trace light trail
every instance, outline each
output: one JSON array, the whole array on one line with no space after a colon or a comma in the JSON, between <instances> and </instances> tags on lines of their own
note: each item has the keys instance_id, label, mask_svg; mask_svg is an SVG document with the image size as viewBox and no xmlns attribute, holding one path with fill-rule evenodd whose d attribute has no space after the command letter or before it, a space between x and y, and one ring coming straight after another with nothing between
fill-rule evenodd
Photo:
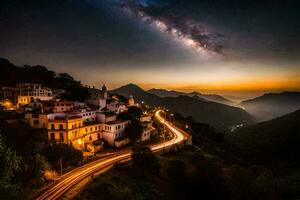
<instances>
[{"instance_id":1,"label":"light trail","mask_svg":"<svg viewBox=\"0 0 300 200\"><path fill-rule=\"evenodd\" d=\"M88 177L95 173L100 171L105 168L113 165L121 161L127 160L131 158L131 151L124 151L109 156L105 158L86 164L71 171L62 176L62 179L54 185L48 189L36 199L39 200L52 200L57 199L65 194L69 189ZM171 140L158 144L149 146L153 152L158 152L167 148L173 147L175 145L182 144L187 138L187 133L168 122L160 116L161 110L156 111L154 116L157 118L160 123L165 123L165 126L172 132L174 136Z\"/></svg>"}]
</instances>

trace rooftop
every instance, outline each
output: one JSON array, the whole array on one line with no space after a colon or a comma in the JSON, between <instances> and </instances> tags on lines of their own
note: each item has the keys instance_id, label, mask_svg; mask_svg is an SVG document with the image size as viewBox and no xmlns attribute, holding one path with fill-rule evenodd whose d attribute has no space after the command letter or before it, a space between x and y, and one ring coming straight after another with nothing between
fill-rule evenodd
<instances>
[{"instance_id":1,"label":"rooftop","mask_svg":"<svg viewBox=\"0 0 300 200\"><path fill-rule=\"evenodd\" d=\"M121 121L123 120L117 120L115 121L104 123L108 125L112 125L124 123L128 122L130 120Z\"/></svg>"}]
</instances>

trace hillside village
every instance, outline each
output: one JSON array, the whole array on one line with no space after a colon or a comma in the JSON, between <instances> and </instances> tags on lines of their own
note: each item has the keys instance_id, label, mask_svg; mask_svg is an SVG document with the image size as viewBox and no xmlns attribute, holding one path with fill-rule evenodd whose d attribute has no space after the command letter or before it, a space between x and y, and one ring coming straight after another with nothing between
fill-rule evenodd
<instances>
[{"instance_id":1,"label":"hillside village","mask_svg":"<svg viewBox=\"0 0 300 200\"><path fill-rule=\"evenodd\" d=\"M103 150L104 146L109 146L115 148L119 148L132 142L132 135L138 134L130 132L130 126L134 126L132 120L123 116L130 109L137 109L141 106L135 102L133 97L127 98L117 95L109 94L107 87L104 84L101 89L91 88L87 88L89 93L89 98L82 102L65 100L62 98L64 93L67 93L66 89L53 89L44 87L40 84L24 83L20 83L13 87L1 87L1 104L4 109L8 111L16 111L24 114L24 119L29 126L38 129L47 129L49 144L67 144L86 153L83 155L92 155L99 151ZM150 115L145 112L139 115L137 121L140 128L139 135L135 140L139 142L144 142L150 139L156 133L156 129L152 125L152 119Z\"/></svg>"}]
</instances>

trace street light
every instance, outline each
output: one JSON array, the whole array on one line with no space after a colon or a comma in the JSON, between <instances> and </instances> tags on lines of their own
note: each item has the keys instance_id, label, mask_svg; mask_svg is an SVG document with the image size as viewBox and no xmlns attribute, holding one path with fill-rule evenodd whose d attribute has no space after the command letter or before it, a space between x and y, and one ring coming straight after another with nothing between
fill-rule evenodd
<instances>
[{"instance_id":1,"label":"street light","mask_svg":"<svg viewBox=\"0 0 300 200\"><path fill-rule=\"evenodd\" d=\"M170 120L169 120L172 124L173 122L173 120L172 120L174 116L174 114L172 112L170 115Z\"/></svg>"}]
</instances>

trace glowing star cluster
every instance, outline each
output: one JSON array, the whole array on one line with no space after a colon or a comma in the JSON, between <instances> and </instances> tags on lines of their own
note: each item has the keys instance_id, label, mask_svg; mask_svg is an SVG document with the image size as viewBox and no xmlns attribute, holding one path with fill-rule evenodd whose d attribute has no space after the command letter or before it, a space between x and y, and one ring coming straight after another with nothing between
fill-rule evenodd
<instances>
[{"instance_id":1,"label":"glowing star cluster","mask_svg":"<svg viewBox=\"0 0 300 200\"><path fill-rule=\"evenodd\" d=\"M172 19L168 19L167 17L161 16L156 16L154 17L150 15L145 11L145 7L141 5L138 5L134 3L122 2L122 8L127 11L132 13L144 22L153 26L160 31L168 34L172 36L175 40L179 42L183 45L193 49L195 52L199 53L204 56L216 56L222 53L215 47L213 43L208 40L212 38L207 37L209 36L201 29L197 23L186 20L179 25L172 22Z\"/></svg>"}]
</instances>

